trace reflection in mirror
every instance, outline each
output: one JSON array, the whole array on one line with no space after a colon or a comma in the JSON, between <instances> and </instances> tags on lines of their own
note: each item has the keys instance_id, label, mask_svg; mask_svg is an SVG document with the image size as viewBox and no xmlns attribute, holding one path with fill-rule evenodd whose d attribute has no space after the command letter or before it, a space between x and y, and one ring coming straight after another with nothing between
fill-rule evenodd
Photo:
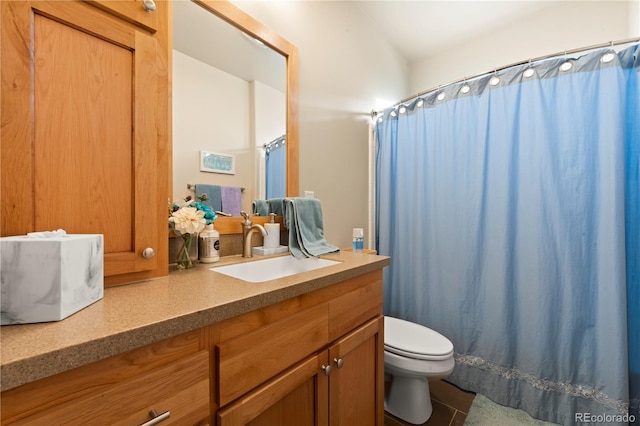
<instances>
[{"instance_id":1,"label":"reflection in mirror","mask_svg":"<svg viewBox=\"0 0 640 426\"><path fill-rule=\"evenodd\" d=\"M264 145L263 148L265 160L265 186L264 199L282 198L286 198L286 135L283 135Z\"/></svg>"},{"instance_id":2,"label":"reflection in mirror","mask_svg":"<svg viewBox=\"0 0 640 426\"><path fill-rule=\"evenodd\" d=\"M205 184L246 188L241 194L243 210L251 211L253 199L268 197L268 191L286 196L286 153L276 162L276 156L267 155L266 145L287 133L286 58L191 1L175 1L173 7L173 198L178 199L190 194L186 185ZM232 158L234 173L201 169L200 151L217 154L226 159ZM270 170L278 187L271 185L267 174Z\"/></svg>"}]
</instances>

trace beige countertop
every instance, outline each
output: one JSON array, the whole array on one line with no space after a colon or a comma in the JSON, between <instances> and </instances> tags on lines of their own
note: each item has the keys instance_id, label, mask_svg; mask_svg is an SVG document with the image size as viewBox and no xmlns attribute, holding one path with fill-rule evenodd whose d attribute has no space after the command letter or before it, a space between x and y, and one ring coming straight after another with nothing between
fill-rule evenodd
<instances>
[{"instance_id":1,"label":"beige countertop","mask_svg":"<svg viewBox=\"0 0 640 426\"><path fill-rule=\"evenodd\" d=\"M6 390L186 332L322 288L383 267L391 263L388 257L369 254L357 254L345 251L321 257L342 263L311 271L260 283L250 283L210 271L210 268L241 262L264 259L260 255L248 260L237 256L228 256L213 264L199 264L192 269L182 271L172 270L167 277L106 289L103 299L59 322L5 326L0 327L0 390Z\"/></svg>"}]
</instances>

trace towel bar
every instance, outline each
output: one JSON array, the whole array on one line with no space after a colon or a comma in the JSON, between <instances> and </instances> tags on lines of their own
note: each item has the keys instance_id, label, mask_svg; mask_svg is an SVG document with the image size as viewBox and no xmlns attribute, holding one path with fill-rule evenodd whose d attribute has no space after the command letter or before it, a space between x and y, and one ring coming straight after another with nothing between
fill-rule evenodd
<instances>
[{"instance_id":1,"label":"towel bar","mask_svg":"<svg viewBox=\"0 0 640 426\"><path fill-rule=\"evenodd\" d=\"M195 185L193 184L187 184L187 188L190 190L195 190ZM245 189L246 188L242 187L240 189L242 193L243 191L244 193Z\"/></svg>"}]
</instances>

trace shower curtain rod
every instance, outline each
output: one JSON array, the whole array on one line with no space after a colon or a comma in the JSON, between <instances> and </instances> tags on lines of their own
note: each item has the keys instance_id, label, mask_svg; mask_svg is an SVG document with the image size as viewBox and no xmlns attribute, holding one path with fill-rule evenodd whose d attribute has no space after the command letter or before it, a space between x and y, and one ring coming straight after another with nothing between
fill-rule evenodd
<instances>
[{"instance_id":1,"label":"shower curtain rod","mask_svg":"<svg viewBox=\"0 0 640 426\"><path fill-rule=\"evenodd\" d=\"M469 80L501 71L508 68L538 61L555 57L557 56L571 54L596 49L638 42L640 41L640 37L636 37L620 40L607 42L579 48L563 51L513 63L497 68L493 70L457 79L444 84L439 85L427 90L418 93L403 99L393 105L396 106L414 99L444 87ZM372 109L371 113L372 119L377 114L383 111Z\"/></svg>"},{"instance_id":2,"label":"shower curtain rod","mask_svg":"<svg viewBox=\"0 0 640 426\"><path fill-rule=\"evenodd\" d=\"M286 139L286 134L284 134L276 138L269 142L263 144L263 148L265 148L274 143L282 139Z\"/></svg>"}]
</instances>

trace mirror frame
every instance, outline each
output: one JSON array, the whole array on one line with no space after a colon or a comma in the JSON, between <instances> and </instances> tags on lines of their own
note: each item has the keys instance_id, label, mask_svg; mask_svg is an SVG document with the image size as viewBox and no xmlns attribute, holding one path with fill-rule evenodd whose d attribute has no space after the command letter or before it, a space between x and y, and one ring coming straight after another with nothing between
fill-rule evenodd
<instances>
[{"instance_id":1,"label":"mirror frame","mask_svg":"<svg viewBox=\"0 0 640 426\"><path fill-rule=\"evenodd\" d=\"M286 65L286 126L287 136L286 143L287 147L286 160L287 164L286 179L286 193L288 197L299 196L299 140L298 117L299 60L297 47L249 15L227 0L190 0L201 7L247 34L261 41L269 47L285 57ZM222 234L231 234L242 233L241 223L242 217L218 217L215 222L215 229ZM270 218L265 217L266 222ZM254 222L260 224L260 220Z\"/></svg>"}]
</instances>

